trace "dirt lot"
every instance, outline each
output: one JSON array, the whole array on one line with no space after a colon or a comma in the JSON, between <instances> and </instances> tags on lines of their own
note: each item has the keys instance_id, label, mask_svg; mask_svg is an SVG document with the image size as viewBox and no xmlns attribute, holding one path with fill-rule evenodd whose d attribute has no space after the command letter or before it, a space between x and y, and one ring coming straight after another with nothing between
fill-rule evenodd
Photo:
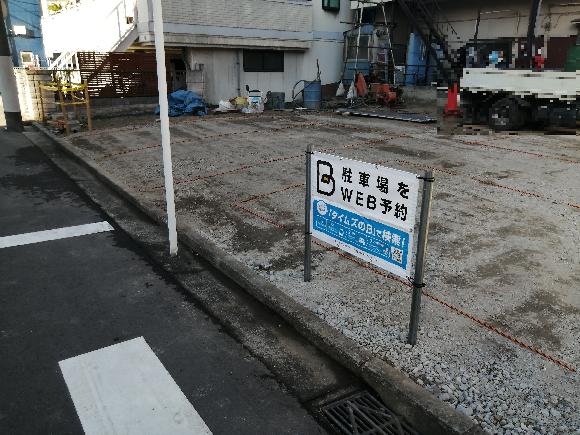
<instances>
[{"instance_id":1,"label":"dirt lot","mask_svg":"<svg viewBox=\"0 0 580 435\"><path fill-rule=\"evenodd\" d=\"M329 115L274 114L173 119L171 128L178 223L193 227L339 330L409 374L418 383L478 421L488 431L498 433L578 433L580 427L579 391L580 273L580 139L573 136L443 136L435 134L435 127L388 121ZM313 282L302 282L304 182L304 150L308 143L319 150L417 173L431 167L436 176L421 328L417 347L404 345L410 307L410 288L389 275L319 243L315 244ZM164 209L164 201L159 126L152 117L129 118L99 123L97 132L72 134L67 140L149 206Z\"/></svg>"}]
</instances>

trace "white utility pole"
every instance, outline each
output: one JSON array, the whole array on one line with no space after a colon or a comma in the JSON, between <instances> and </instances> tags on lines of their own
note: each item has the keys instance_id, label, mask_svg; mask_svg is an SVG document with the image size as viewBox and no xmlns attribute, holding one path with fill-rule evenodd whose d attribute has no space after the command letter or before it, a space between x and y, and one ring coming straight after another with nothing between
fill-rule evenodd
<instances>
[{"instance_id":1,"label":"white utility pole","mask_svg":"<svg viewBox=\"0 0 580 435\"><path fill-rule=\"evenodd\" d=\"M2 97L6 126L7 130L19 132L23 131L23 126L18 95L18 91L16 79L14 72L8 37L8 29L5 28L4 13L0 2L0 93Z\"/></svg>"},{"instance_id":2,"label":"white utility pole","mask_svg":"<svg viewBox=\"0 0 580 435\"><path fill-rule=\"evenodd\" d=\"M162 7L161 0L152 0L154 27L158 84L162 144L163 164L165 188L167 213L167 222L169 233L170 255L175 256L178 250L177 240L173 177L168 110L168 102L165 58L164 37L163 28Z\"/></svg>"}]
</instances>

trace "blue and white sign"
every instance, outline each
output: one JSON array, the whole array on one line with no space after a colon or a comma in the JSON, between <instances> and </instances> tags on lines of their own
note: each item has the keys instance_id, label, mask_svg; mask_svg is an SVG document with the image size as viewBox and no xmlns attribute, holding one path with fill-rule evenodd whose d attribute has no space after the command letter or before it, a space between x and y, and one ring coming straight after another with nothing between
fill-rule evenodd
<instances>
[{"instance_id":1,"label":"blue and white sign","mask_svg":"<svg viewBox=\"0 0 580 435\"><path fill-rule=\"evenodd\" d=\"M312 160L311 232L313 236L321 240L399 276L406 277L410 275L419 183L417 176L407 172L321 153L314 152Z\"/></svg>"}]
</instances>

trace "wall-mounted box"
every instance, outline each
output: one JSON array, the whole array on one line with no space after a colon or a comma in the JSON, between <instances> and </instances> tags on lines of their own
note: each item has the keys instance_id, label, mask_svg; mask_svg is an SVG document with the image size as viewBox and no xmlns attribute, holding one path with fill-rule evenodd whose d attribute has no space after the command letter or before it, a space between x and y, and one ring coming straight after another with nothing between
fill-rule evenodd
<instances>
[{"instance_id":1,"label":"wall-mounted box","mask_svg":"<svg viewBox=\"0 0 580 435\"><path fill-rule=\"evenodd\" d=\"M14 25L13 27L13 31L14 35L21 36L26 36L27 34L27 29L25 25Z\"/></svg>"}]
</instances>

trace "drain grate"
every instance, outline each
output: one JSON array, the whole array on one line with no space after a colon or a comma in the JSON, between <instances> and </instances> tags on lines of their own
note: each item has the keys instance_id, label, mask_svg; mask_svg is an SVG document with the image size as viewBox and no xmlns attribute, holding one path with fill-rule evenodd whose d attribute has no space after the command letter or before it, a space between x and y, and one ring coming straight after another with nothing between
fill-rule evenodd
<instances>
[{"instance_id":1,"label":"drain grate","mask_svg":"<svg viewBox=\"0 0 580 435\"><path fill-rule=\"evenodd\" d=\"M363 391L350 396L322 407L322 411L325 416L338 433L346 435L369 435L373 434L390 435L418 435L418 433L409 427L405 422L400 419L382 403L367 391Z\"/></svg>"}]
</instances>

